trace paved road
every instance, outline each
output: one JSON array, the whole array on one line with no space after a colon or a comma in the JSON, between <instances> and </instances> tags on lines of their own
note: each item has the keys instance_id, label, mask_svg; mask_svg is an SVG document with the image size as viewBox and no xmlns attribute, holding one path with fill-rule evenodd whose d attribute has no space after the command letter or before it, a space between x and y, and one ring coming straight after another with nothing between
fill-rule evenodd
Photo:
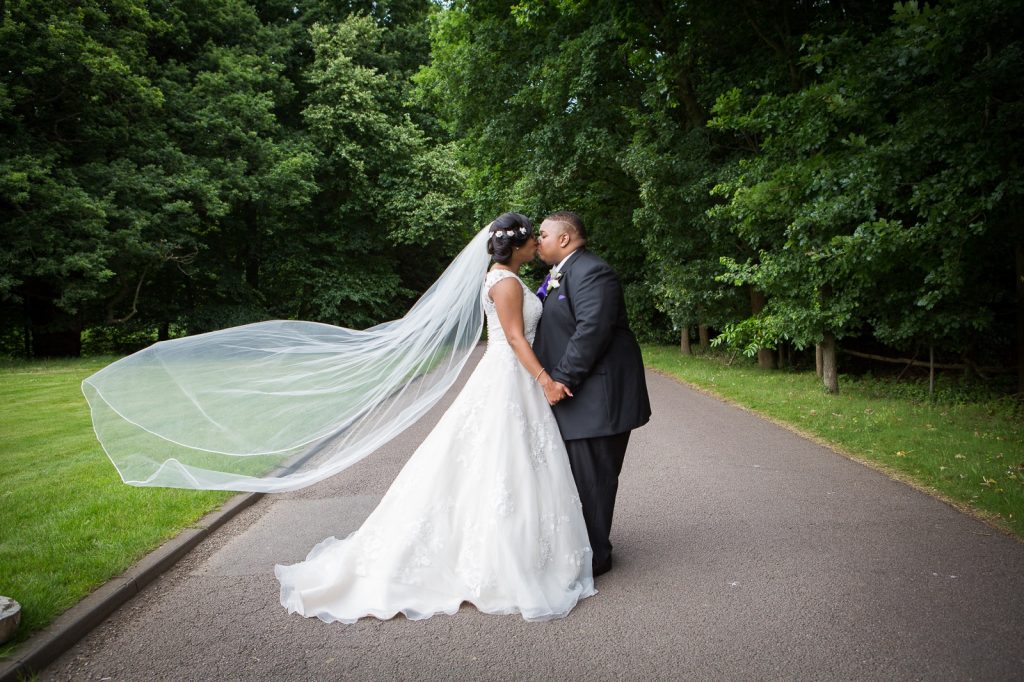
<instances>
[{"instance_id":1,"label":"paved road","mask_svg":"<svg viewBox=\"0 0 1024 682\"><path fill-rule=\"evenodd\" d=\"M321 538L353 531L381 497L399 468L441 413L448 400L371 459L309 490L263 498L220 530L45 671L41 680L444 679L1015 679L1024 678L1024 545L910 488L765 421L656 374L648 374L655 418L633 436L622 479L614 531L616 569L596 581L600 594L581 603L565 620L534 624L513 616L485 616L466 606L457 614L419 622L363 620L351 627L288 615L280 605L272 565L297 561Z\"/></svg>"}]
</instances>

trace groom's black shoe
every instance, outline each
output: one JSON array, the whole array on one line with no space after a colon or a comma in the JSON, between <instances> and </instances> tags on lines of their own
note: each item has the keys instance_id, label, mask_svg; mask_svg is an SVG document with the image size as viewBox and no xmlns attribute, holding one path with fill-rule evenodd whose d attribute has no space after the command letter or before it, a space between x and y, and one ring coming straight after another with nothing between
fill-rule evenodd
<instances>
[{"instance_id":1,"label":"groom's black shoe","mask_svg":"<svg viewBox=\"0 0 1024 682\"><path fill-rule=\"evenodd\" d=\"M595 561L592 565L593 569L593 577L597 577L610 571L612 567L612 557L609 555L604 561L600 562Z\"/></svg>"}]
</instances>

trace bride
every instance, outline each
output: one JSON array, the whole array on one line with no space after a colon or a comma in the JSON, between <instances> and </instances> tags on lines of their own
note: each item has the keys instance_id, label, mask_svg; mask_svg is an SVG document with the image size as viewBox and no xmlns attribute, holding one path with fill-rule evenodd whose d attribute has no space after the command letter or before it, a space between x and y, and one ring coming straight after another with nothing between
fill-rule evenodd
<instances>
[{"instance_id":1,"label":"bride","mask_svg":"<svg viewBox=\"0 0 1024 682\"><path fill-rule=\"evenodd\" d=\"M388 620L401 611L409 620L456 612L464 601L489 614L521 613L527 621L564 617L580 599L594 594L589 543L579 501L563 443L540 382L552 384L530 347L541 315L542 303L516 276L521 265L533 259L537 248L530 220L517 213L505 213L490 224L487 249L495 263L480 285L480 298L487 319L488 343L486 352L455 401L406 464L378 506L359 529L341 541L332 537L315 546L303 563L275 567L284 607L303 616L350 623L366 615Z\"/></svg>"},{"instance_id":2,"label":"bride","mask_svg":"<svg viewBox=\"0 0 1024 682\"><path fill-rule=\"evenodd\" d=\"M488 349L453 404L408 461L380 503L359 529L344 539L328 538L313 548L303 563L274 567L281 586L281 603L291 612L328 621L354 622L365 615L387 620L400 612L410 619L424 619L441 612L451 614L467 601L483 612L496 614L519 613L528 621L564 617L580 599L594 594L589 540L564 445L542 387L553 383L530 348L543 305L516 275L521 265L534 259L537 247L530 221L518 213L504 213L490 225L487 249L494 262L479 290L487 321Z\"/></svg>"},{"instance_id":3,"label":"bride","mask_svg":"<svg viewBox=\"0 0 1024 682\"><path fill-rule=\"evenodd\" d=\"M543 306L516 275L520 267L536 255L537 245L528 218L507 212L481 231L403 318L360 331L296 320L273 320L160 342L111 364L82 382L97 436L124 482L131 485L282 493L315 484L363 459L421 417L453 384L477 342L485 315L489 338L488 349L451 407L413 455L363 526L345 539L328 538L315 547L303 563L276 567L283 605L291 611L329 621L353 622L363 616L425 618L439 612L454 613L465 600L487 613L520 613L529 621L565 616L580 599L593 594L591 547L563 441L549 405L569 396L544 370L530 347Z\"/></svg>"}]
</instances>

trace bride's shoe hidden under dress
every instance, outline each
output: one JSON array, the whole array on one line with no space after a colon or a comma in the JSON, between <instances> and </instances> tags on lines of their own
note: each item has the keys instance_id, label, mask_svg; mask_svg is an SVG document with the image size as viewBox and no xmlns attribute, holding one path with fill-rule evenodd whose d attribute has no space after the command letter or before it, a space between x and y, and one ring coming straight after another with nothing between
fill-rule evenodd
<instances>
[{"instance_id":1,"label":"bride's shoe hidden under dress","mask_svg":"<svg viewBox=\"0 0 1024 682\"><path fill-rule=\"evenodd\" d=\"M281 602L289 611L327 621L353 622L367 615L387 620L400 612L410 619L423 619L438 613L455 613L467 601L484 613L520 613L527 621L564 617L580 599L594 594L590 546L577 492L558 427L540 387L519 362L505 338L488 291L496 282L515 274L501 269L488 272L481 293L488 322L488 348L456 400L408 461L375 510L358 530L342 540L331 537L314 547L303 563L274 567L281 586ZM543 308L534 294L521 283L524 297L524 328L531 343Z\"/></svg>"}]
</instances>

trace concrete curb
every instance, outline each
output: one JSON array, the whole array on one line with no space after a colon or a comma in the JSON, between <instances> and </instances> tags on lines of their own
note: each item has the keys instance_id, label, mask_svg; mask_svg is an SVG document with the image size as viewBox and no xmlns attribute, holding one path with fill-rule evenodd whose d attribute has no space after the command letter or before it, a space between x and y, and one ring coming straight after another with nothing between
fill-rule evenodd
<instances>
[{"instance_id":1,"label":"concrete curb","mask_svg":"<svg viewBox=\"0 0 1024 682\"><path fill-rule=\"evenodd\" d=\"M0 682L13 682L37 674L75 644L116 610L173 565L215 530L263 496L263 493L246 493L231 498L218 509L206 515L194 524L144 557L120 576L113 578L57 618L54 622L19 645L9 660L0 663Z\"/></svg>"}]
</instances>

